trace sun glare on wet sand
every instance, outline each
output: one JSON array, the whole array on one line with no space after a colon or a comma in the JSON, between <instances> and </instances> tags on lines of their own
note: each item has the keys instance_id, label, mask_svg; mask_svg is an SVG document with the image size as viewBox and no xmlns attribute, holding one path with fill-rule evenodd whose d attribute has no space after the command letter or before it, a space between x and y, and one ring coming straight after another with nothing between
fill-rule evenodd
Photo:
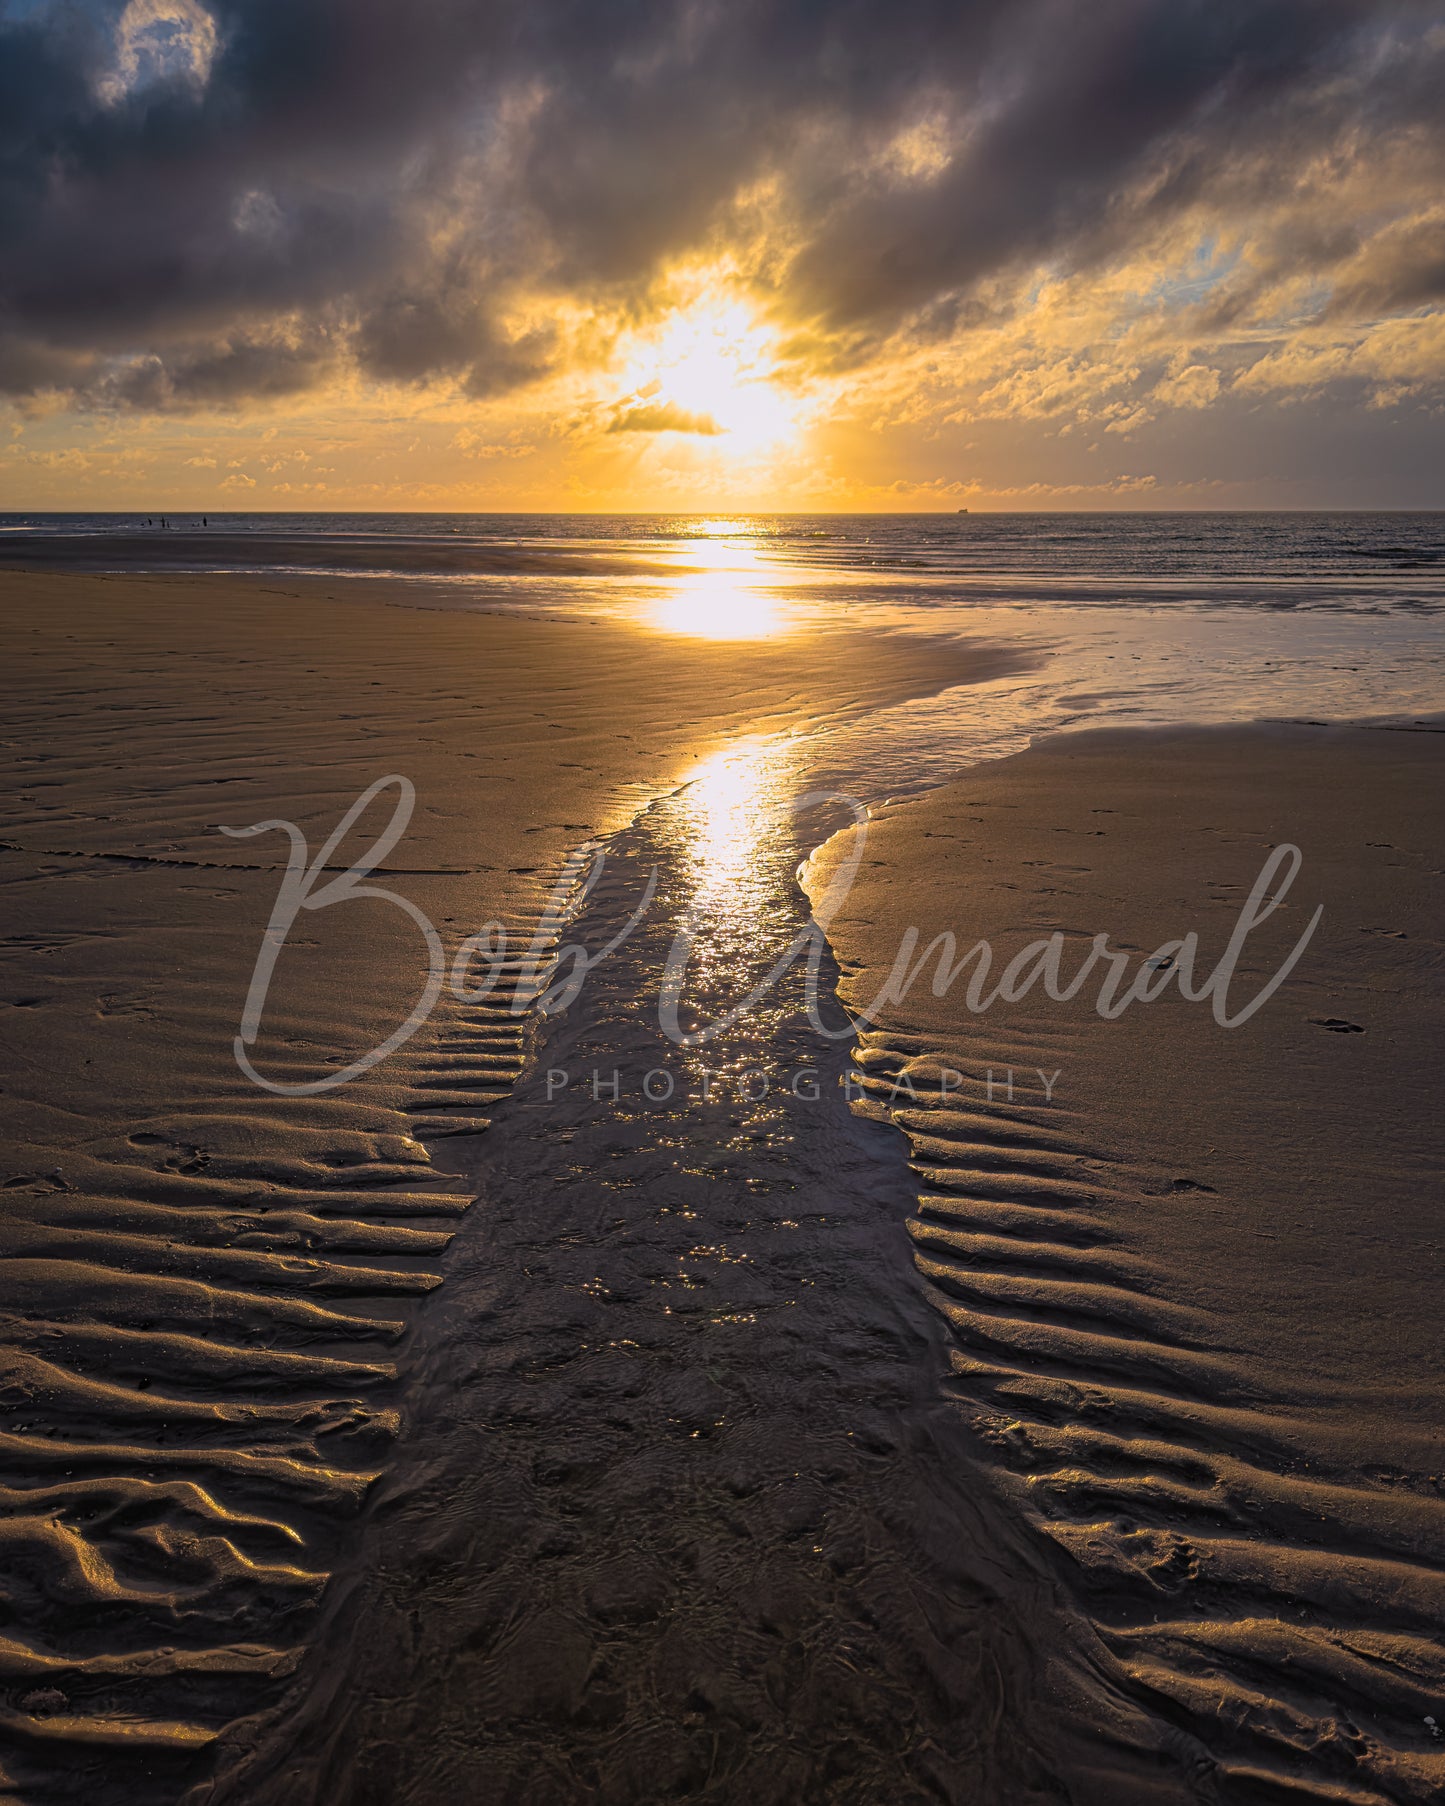
<instances>
[{"instance_id":1,"label":"sun glare on wet sand","mask_svg":"<svg viewBox=\"0 0 1445 1806\"><path fill-rule=\"evenodd\" d=\"M771 575L758 549L739 541L704 539L688 546L681 555L679 574L670 581L668 591L649 612L651 625L666 632L710 639L758 639L779 637L796 627L796 618L766 583Z\"/></svg>"}]
</instances>

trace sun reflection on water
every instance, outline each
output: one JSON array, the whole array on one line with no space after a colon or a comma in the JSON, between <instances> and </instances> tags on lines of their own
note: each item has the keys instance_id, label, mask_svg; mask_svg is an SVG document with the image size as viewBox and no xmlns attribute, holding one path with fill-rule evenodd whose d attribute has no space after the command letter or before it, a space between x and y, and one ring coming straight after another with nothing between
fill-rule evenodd
<instances>
[{"instance_id":1,"label":"sun reflection on water","mask_svg":"<svg viewBox=\"0 0 1445 1806\"><path fill-rule=\"evenodd\" d=\"M775 786L781 746L776 737L754 736L727 745L703 761L690 775L683 797L694 878L694 901L721 907L755 876L763 841L778 821L780 799Z\"/></svg>"},{"instance_id":2,"label":"sun reflection on water","mask_svg":"<svg viewBox=\"0 0 1445 1806\"><path fill-rule=\"evenodd\" d=\"M685 983L679 993L683 1024L691 1032L730 1013L772 968L796 932L789 807L793 779L787 736L753 736L728 744L700 762L676 796L671 817L685 884L679 922L689 941ZM768 1034L782 1000L771 992L733 1029L708 1042L707 1063L724 1068L756 1045L758 1036Z\"/></svg>"}]
</instances>

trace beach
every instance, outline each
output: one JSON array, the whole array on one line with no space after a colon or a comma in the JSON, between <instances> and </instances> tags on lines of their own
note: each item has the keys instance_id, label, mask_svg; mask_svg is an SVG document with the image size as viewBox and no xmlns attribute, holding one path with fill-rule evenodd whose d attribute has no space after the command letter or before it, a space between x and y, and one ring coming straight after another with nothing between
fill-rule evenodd
<instances>
[{"instance_id":1,"label":"beach","mask_svg":"<svg viewBox=\"0 0 1445 1806\"><path fill-rule=\"evenodd\" d=\"M6 569L6 886L3 1536L17 1576L1 1641L7 1798L145 1803L723 1800L1428 1801L1442 1784L1439 1556L1445 1521L1434 1112L1441 1044L1439 729L1433 721L1232 724L1126 727L1055 734L1062 696L1087 720L1140 697L1081 655L1034 708L1065 628L847 612L716 638L708 614L739 587L698 555L675 581L694 615L513 607L513 590L446 595L278 551L265 573ZM1028 942L1063 934L1062 976L1105 934L1142 995L1112 1021L1099 1012L1101 974L1062 1002L1037 981L984 1005L987 986L886 985L907 931L993 949L992 984ZM1182 996L1179 940L1197 933L1194 981L1214 971L1270 859L1291 887L1243 940L1226 995ZM556 554L506 553L505 580L630 582L652 553ZM274 915L290 852L300 871L384 779L312 878L381 890ZM1404 688L1386 665L1350 675L1323 638L1318 696ZM1185 629L1129 640L1112 627L1097 657L1192 657ZM585 948L572 994L545 996L556 948ZM275 958L250 1032L245 1017L267 944ZM422 1000L414 1031L370 1064Z\"/></svg>"},{"instance_id":2,"label":"beach","mask_svg":"<svg viewBox=\"0 0 1445 1806\"><path fill-rule=\"evenodd\" d=\"M951 1336L952 1389L972 1421L978 1454L1058 1551L1062 1570L1130 1680L1170 1711L1201 1720L1236 1797L1429 1798L1441 1784L1438 1554L1445 1525L1437 1300L1441 1257L1431 1125L1440 1047L1440 734L1302 725L1286 728L1058 737L870 822L865 865L829 931L846 971L842 994L861 1011L885 988L905 926L919 926L918 953L952 927L963 957L979 936L993 944L993 971L969 1001L976 959L937 997L934 960L905 996L886 998L860 1045L865 1107L907 1134L920 1195L909 1225L920 1275ZM1043 990L988 1001L1013 956L1063 926L1070 947L1058 989L1069 988L1097 932L1130 956L1116 999L1139 980L1155 995L1108 1020L1098 1009L1106 963L1065 1003ZM1290 890L1244 941L1219 1022L1213 994L1193 1001L1150 960L1179 960L1179 938L1197 932L1196 990L1224 955L1266 860L1289 844L1303 856ZM1322 912L1296 967L1251 1016L1250 1005L1288 959L1318 908ZM848 845L840 838L809 877L816 896Z\"/></svg>"}]
</instances>

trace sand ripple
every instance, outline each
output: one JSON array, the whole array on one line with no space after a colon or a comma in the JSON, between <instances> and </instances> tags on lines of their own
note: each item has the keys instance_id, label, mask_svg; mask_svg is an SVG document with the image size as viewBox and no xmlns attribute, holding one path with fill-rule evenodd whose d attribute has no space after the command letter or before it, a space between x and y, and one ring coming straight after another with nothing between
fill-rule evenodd
<instances>
[{"instance_id":1,"label":"sand ripple","mask_svg":"<svg viewBox=\"0 0 1445 1806\"><path fill-rule=\"evenodd\" d=\"M977 1113L926 1105L942 1064L972 1076L1021 1057L1017 1032L1002 1055L978 1036L942 1049L912 1035L873 1033L858 1050L870 1115L896 1123L909 1137L919 1192L909 1231L930 1298L952 1332L952 1390L1008 1489L1064 1556L1072 1582L1123 1675L1158 1712L1200 1733L1238 1799L1427 1802L1445 1785L1445 1756L1430 1732L1445 1678L1437 1632L1445 1607L1445 1568L1420 1552L1445 1548L1445 1503L1382 1473L1379 1484L1333 1472L1307 1401L1262 1388L1240 1362L1205 1345L1203 1318L1151 1291L1151 1270L1120 1239L1121 1206L1148 1211L1146 1176L1100 1154L1081 1118L1055 1105ZM1078 1048L1061 1040L1026 1053L1046 1070L1067 1066ZM905 1074L919 1093L919 1106L894 1107Z\"/></svg>"},{"instance_id":2,"label":"sand ripple","mask_svg":"<svg viewBox=\"0 0 1445 1806\"><path fill-rule=\"evenodd\" d=\"M394 1352L418 1301L440 1284L438 1262L473 1194L434 1167L403 1113L388 1113L390 1134L288 1131L284 1140L237 1115L150 1120L113 1149L11 1149L0 1243L7 1279L0 1329L0 1678L7 1703L0 1713L8 1782L25 1799L69 1798L104 1775L99 1797L170 1797L224 1726L268 1707L295 1668L319 1598L347 1529L385 1463L400 1426ZM523 1030L502 1001L492 1027L440 1032L417 1061L410 1106L428 1134L477 1134L518 1069Z\"/></svg>"}]
</instances>

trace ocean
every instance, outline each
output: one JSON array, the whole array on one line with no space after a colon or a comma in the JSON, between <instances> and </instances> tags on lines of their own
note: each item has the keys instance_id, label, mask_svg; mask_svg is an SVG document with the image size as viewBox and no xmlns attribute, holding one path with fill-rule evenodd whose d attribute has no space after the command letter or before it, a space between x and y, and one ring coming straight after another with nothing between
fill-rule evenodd
<instances>
[{"instance_id":1,"label":"ocean","mask_svg":"<svg viewBox=\"0 0 1445 1806\"><path fill-rule=\"evenodd\" d=\"M777 568L831 580L826 586L868 595L880 582L915 606L945 608L960 600L1020 606L1047 599L1106 606L1177 603L1188 606L1334 607L1354 610L1438 608L1445 599L1445 512L1043 513L729 516L677 515L326 513L173 515L0 513L0 556L118 569L296 570L404 575L414 581L490 584L509 575L542 575L562 561L568 573L610 575L619 558L664 566L703 541L751 547Z\"/></svg>"},{"instance_id":2,"label":"ocean","mask_svg":"<svg viewBox=\"0 0 1445 1806\"><path fill-rule=\"evenodd\" d=\"M0 567L306 578L412 606L621 618L653 631L744 641L822 627L960 635L1010 648L1011 674L820 730L787 754L805 765L793 779L875 797L926 788L976 760L1010 753L1049 733L1082 727L1306 718L1424 724L1445 709L1445 512L778 515L405 514L0 514Z\"/></svg>"}]
</instances>

